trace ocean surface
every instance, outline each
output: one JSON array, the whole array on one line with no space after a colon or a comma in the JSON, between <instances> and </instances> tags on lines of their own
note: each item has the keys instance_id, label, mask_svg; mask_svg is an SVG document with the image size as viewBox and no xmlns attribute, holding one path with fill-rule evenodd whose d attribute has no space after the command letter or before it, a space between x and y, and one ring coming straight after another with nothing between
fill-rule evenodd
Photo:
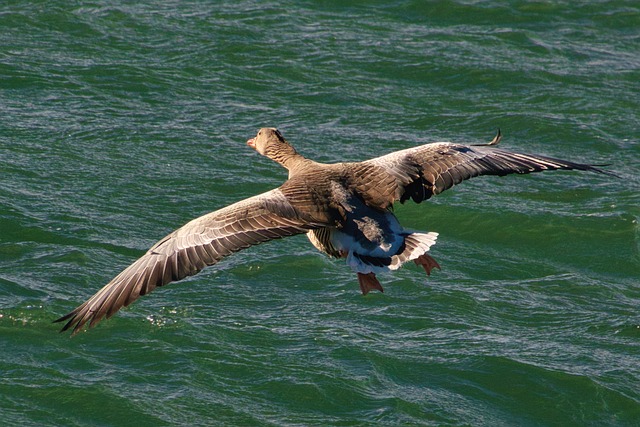
<instances>
[{"instance_id":1,"label":"ocean surface","mask_svg":"<svg viewBox=\"0 0 640 427\"><path fill-rule=\"evenodd\" d=\"M640 426L640 4L636 1L258 1L6 1L0 3L0 426ZM287 172L244 145L264 126L275 126L305 155L322 162L357 161L433 141L487 143L500 127L505 149L603 165L619 177L574 171L471 179L422 204L403 204L394 211L406 228L441 233L431 252L443 268L427 277L414 264L380 278L386 292L361 296L355 275L342 260L327 259L301 235L249 248L188 279L157 290L93 329L71 338L51 322L80 304L166 234L195 217L282 184Z\"/></svg>"}]
</instances>

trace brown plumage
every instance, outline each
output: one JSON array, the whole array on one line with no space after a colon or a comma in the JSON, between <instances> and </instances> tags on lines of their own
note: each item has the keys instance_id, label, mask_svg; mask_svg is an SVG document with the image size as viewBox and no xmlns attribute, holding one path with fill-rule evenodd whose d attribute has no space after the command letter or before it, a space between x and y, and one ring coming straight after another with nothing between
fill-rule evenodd
<instances>
[{"instance_id":1,"label":"brown plumage","mask_svg":"<svg viewBox=\"0 0 640 427\"><path fill-rule=\"evenodd\" d=\"M403 263L412 260L429 274L439 264L426 253L436 240L437 233L421 233L404 230L390 210L393 204L411 199L418 203L442 192L466 179L481 175L503 175L561 169L573 169L611 174L592 165L575 163L542 156L513 153L495 147L500 140L500 132L488 145L472 146L443 142L429 144L407 149L359 163L321 164L303 157L273 128L264 128L246 144L288 169L290 178L280 187L236 203L193 220L158 242L144 255L123 271L87 301L55 322L67 321L62 331L72 328L75 334L87 323L90 327L158 287L197 273L205 267L214 264L232 253L263 242L306 232L312 244L331 257L344 257L357 274L363 295L374 289L384 291L374 274L399 268Z\"/></svg>"}]
</instances>

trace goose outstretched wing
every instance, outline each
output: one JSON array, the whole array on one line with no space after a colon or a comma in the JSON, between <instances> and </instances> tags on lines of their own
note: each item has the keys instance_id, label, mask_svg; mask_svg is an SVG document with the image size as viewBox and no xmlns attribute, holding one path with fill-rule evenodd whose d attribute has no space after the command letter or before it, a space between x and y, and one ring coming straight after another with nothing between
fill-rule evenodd
<instances>
[{"instance_id":1,"label":"goose outstretched wing","mask_svg":"<svg viewBox=\"0 0 640 427\"><path fill-rule=\"evenodd\" d=\"M302 213L288 200L281 187L236 203L193 220L158 242L141 257L118 275L88 300L66 315L56 320L56 322L67 321L62 331L72 328L75 335L88 321L91 328L103 318L111 316L121 308L130 304L139 297L148 293L156 288L198 273L205 267L215 264L229 254L263 242L306 232L311 229L326 226L325 220L317 220Z\"/></svg>"},{"instance_id":2,"label":"goose outstretched wing","mask_svg":"<svg viewBox=\"0 0 640 427\"><path fill-rule=\"evenodd\" d=\"M418 203L442 192L467 179L482 175L492 175L525 174L549 170L570 169L589 171L614 175L593 165L572 162L545 156L515 153L495 147L502 137L499 131L492 142L482 145L466 145L446 142L432 143L395 152L363 162L357 175L358 187L364 188L365 193L371 193L370 200L375 200L383 208L397 201L404 202L410 199Z\"/></svg>"}]
</instances>

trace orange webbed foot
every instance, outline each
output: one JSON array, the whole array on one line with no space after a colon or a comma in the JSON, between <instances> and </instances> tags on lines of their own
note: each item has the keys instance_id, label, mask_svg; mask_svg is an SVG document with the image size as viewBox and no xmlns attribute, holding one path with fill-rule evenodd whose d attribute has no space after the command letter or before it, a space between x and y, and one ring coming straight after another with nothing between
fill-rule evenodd
<instances>
[{"instance_id":1,"label":"orange webbed foot","mask_svg":"<svg viewBox=\"0 0 640 427\"><path fill-rule=\"evenodd\" d=\"M414 260L415 264L422 267L425 271L429 277L433 268L441 269L440 265L437 262L434 258L429 255L425 253Z\"/></svg>"},{"instance_id":2,"label":"orange webbed foot","mask_svg":"<svg viewBox=\"0 0 640 427\"><path fill-rule=\"evenodd\" d=\"M361 273L357 273L359 284L363 295L367 295L373 289L381 291L379 292L384 292L383 288L376 277L374 273L369 273L365 274Z\"/></svg>"}]
</instances>

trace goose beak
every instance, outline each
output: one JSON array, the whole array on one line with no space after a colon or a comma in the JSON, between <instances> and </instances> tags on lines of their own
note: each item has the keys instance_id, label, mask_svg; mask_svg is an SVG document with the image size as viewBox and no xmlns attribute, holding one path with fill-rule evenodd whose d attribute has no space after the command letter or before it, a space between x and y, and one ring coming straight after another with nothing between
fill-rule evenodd
<instances>
[{"instance_id":1,"label":"goose beak","mask_svg":"<svg viewBox=\"0 0 640 427\"><path fill-rule=\"evenodd\" d=\"M251 148L256 149L255 140L256 139L255 137L248 140L247 140L246 144L251 147Z\"/></svg>"}]
</instances>

